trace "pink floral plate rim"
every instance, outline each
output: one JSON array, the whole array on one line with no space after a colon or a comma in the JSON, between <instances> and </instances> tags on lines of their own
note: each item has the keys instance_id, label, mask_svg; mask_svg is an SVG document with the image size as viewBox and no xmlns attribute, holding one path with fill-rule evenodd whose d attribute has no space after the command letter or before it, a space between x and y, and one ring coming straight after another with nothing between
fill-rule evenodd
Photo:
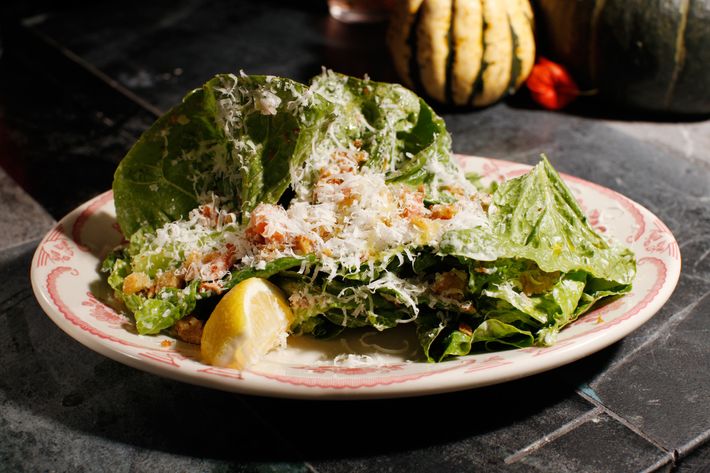
<instances>
[{"instance_id":1,"label":"pink floral plate rim","mask_svg":"<svg viewBox=\"0 0 710 473\"><path fill-rule=\"evenodd\" d=\"M651 318L671 296L680 275L681 257L677 242L665 224L648 210L613 190L572 176L562 175L586 213L593 228L629 246L637 255L638 273L632 292L585 315L563 330L554 345L472 355L436 364L414 361L408 355L359 340L367 349L352 360L331 343L307 341L307 346L298 346L307 337L291 337L288 348L270 355L251 369L241 371L212 367L199 362L199 350L166 336L141 336L133 331L130 318L103 303L109 291L98 270L103 256L123 238L116 223L112 192L108 191L83 204L63 218L48 232L37 247L31 265L31 281L37 301L55 324L73 338L94 351L127 365L161 376L202 386L240 393L288 398L315 399L356 399L418 396L474 388L503 382L531 375L570 363L602 349L623 338ZM458 155L464 170L480 173L484 179L501 181L525 173L531 166L501 160Z\"/></svg>"}]
</instances>

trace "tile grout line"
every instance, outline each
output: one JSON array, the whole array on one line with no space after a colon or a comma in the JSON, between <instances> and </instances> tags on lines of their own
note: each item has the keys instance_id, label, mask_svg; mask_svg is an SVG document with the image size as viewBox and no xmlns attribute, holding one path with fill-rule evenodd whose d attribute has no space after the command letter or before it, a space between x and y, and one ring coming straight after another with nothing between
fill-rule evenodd
<instances>
[{"instance_id":1,"label":"tile grout line","mask_svg":"<svg viewBox=\"0 0 710 473\"><path fill-rule=\"evenodd\" d=\"M678 459L678 453L676 449L670 450L663 446L661 442L656 439L649 433L645 432L623 417L610 409L599 400L581 390L577 390L577 393L589 402L618 422L669 456L670 456L672 467L675 467L676 462ZM650 472L654 470L646 470Z\"/></svg>"},{"instance_id":2,"label":"tile grout line","mask_svg":"<svg viewBox=\"0 0 710 473\"><path fill-rule=\"evenodd\" d=\"M157 117L163 114L162 110L141 97L100 70L87 62L80 56L71 50L61 45L48 36L40 32L31 25L25 25L26 29L48 45L56 50L65 57L106 84L117 92L143 109Z\"/></svg>"},{"instance_id":3,"label":"tile grout line","mask_svg":"<svg viewBox=\"0 0 710 473\"><path fill-rule=\"evenodd\" d=\"M699 448L707 443L710 443L710 428L703 433L699 435L694 439L682 446L686 450L682 456L681 456L679 452L679 458L682 458L686 456L696 449Z\"/></svg>"},{"instance_id":4,"label":"tile grout line","mask_svg":"<svg viewBox=\"0 0 710 473\"><path fill-rule=\"evenodd\" d=\"M661 467L667 466L667 458L662 458L652 465L645 469L640 471L639 473L654 473L659 472ZM668 471L671 472L675 469L676 465L674 458L671 458L671 465L670 463L671 470Z\"/></svg>"},{"instance_id":5,"label":"tile grout line","mask_svg":"<svg viewBox=\"0 0 710 473\"><path fill-rule=\"evenodd\" d=\"M594 408L561 426L555 430L508 456L504 460L504 464L511 464L517 462L523 458L551 442L563 436L577 427L585 423L604 411L604 408L595 404Z\"/></svg>"}]
</instances>

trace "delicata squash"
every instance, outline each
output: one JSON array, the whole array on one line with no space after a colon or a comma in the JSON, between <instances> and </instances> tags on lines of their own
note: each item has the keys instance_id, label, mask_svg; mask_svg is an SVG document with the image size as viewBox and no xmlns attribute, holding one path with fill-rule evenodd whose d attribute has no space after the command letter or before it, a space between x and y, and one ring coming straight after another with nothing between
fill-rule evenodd
<instances>
[{"instance_id":1,"label":"delicata squash","mask_svg":"<svg viewBox=\"0 0 710 473\"><path fill-rule=\"evenodd\" d=\"M422 93L443 104L462 106L485 107L516 91L528 76L535 61L535 46L533 13L528 0L401 0L397 5L392 15L387 41L397 73L405 85Z\"/></svg>"}]
</instances>

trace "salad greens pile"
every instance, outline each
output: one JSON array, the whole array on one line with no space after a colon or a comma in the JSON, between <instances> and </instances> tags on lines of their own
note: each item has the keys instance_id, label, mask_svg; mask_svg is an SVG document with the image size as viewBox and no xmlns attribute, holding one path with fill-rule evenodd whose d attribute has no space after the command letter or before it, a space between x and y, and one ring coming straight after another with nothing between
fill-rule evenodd
<instances>
[{"instance_id":1,"label":"salad greens pile","mask_svg":"<svg viewBox=\"0 0 710 473\"><path fill-rule=\"evenodd\" d=\"M590 309L600 299L629 292L636 271L633 253L594 232L576 201L546 158L524 175L487 190L474 186L456 165L444 121L420 98L400 85L372 82L325 71L306 85L288 79L269 76L219 75L188 95L147 130L119 164L113 186L118 221L129 242L112 252L103 263L111 287L134 315L139 333L152 334L169 329L186 316L204 320L220 296L244 278L266 277L286 292L296 317L291 332L329 338L351 327L370 326L382 330L404 323L415 324L425 359L434 362L480 350L553 344L560 329ZM381 190L376 199L344 186L359 179ZM344 254L362 250L353 242L369 239L364 253ZM353 228L370 218L380 219L364 229ZM323 218L323 226L303 222Z\"/></svg>"}]
</instances>

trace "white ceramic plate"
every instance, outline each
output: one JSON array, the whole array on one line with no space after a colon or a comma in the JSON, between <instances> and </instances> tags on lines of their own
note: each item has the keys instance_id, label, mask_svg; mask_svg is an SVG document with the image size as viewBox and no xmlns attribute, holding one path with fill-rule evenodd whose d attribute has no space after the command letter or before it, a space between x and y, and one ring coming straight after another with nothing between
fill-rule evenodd
<instances>
[{"instance_id":1,"label":"white ceramic plate","mask_svg":"<svg viewBox=\"0 0 710 473\"><path fill-rule=\"evenodd\" d=\"M417 361L416 341L410 328L396 329L382 333L356 332L346 339L319 341L306 337L290 337L288 348L269 355L260 363L245 371L217 368L200 363L197 347L163 336L141 336L135 332L130 318L102 303L109 290L98 270L102 258L123 239L116 222L112 192L106 192L81 206L62 219L43 239L36 250L31 267L31 280L36 297L50 318L66 333L91 349L115 360L148 372L182 381L224 390L250 394L294 398L378 398L421 395L473 388L523 377L572 362L610 345L633 331L655 314L671 295L678 281L681 265L679 248L669 229L648 210L613 191L578 178L563 176L596 229L628 245L637 255L638 273L632 292L582 317L561 332L555 345L546 348L536 347L468 356L436 364ZM528 166L499 160L459 156L466 171L476 171L488 179L503 180L527 172Z\"/></svg>"}]
</instances>

